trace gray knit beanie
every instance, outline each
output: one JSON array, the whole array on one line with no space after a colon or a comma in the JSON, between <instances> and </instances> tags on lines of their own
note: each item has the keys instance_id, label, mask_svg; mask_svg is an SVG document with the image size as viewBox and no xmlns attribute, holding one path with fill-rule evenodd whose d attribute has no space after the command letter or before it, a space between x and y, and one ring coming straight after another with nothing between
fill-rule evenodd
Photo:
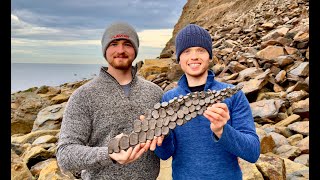
<instances>
[{"instance_id":1,"label":"gray knit beanie","mask_svg":"<svg viewBox=\"0 0 320 180\"><path fill-rule=\"evenodd\" d=\"M180 59L180 54L186 49L192 47L201 47L205 48L208 52L211 60L212 58L212 39L208 31L201 27L195 24L190 24L180 30L176 37L175 42L177 61L178 64Z\"/></svg>"},{"instance_id":2,"label":"gray knit beanie","mask_svg":"<svg viewBox=\"0 0 320 180\"><path fill-rule=\"evenodd\" d=\"M134 48L135 52L135 57L137 57L139 45L139 38L137 33L134 28L130 25L126 23L122 22L117 22L113 23L109 26L106 29L104 33L101 41L102 49L103 56L105 57L105 53L107 48L111 42L111 41L119 39L125 39L129 40L132 44Z\"/></svg>"}]
</instances>

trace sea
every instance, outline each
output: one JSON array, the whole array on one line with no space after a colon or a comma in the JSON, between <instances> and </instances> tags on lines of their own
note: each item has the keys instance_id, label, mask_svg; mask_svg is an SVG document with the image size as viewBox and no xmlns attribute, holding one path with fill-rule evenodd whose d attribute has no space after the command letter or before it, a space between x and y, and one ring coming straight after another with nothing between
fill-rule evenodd
<instances>
[{"instance_id":1,"label":"sea","mask_svg":"<svg viewBox=\"0 0 320 180\"><path fill-rule=\"evenodd\" d=\"M32 87L39 87L44 85L51 86L59 86L65 83L74 82L87 79L90 79L98 75L102 66L107 66L107 64L58 64L36 63L11 63L11 94L16 92L26 90Z\"/></svg>"}]
</instances>

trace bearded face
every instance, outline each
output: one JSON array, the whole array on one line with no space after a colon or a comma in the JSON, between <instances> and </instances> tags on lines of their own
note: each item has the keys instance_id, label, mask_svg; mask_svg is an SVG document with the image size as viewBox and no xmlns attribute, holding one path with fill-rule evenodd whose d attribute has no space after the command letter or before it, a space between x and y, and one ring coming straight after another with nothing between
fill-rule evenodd
<instances>
[{"instance_id":1,"label":"bearded face","mask_svg":"<svg viewBox=\"0 0 320 180\"><path fill-rule=\"evenodd\" d=\"M132 65L133 60L134 62L135 56L135 52L134 48L132 44L129 40L124 40L120 39L122 40L115 40L110 43L106 50L106 58L110 66L111 66L116 69L123 70L128 70Z\"/></svg>"}]
</instances>

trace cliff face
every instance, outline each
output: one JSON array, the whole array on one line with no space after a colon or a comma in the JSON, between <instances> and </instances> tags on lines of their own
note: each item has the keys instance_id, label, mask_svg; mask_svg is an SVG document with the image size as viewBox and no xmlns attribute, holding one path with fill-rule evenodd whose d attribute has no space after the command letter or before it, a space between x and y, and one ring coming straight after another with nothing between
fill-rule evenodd
<instances>
[{"instance_id":1,"label":"cliff face","mask_svg":"<svg viewBox=\"0 0 320 180\"><path fill-rule=\"evenodd\" d=\"M167 43L161 54L163 54L169 51L174 52L174 43L175 37L178 31L188 24L191 23L197 24L201 26L214 33L218 26L220 26L227 22L235 20L240 17L245 16L250 10L257 9L263 3L267 0L188 0L186 4L184 5L182 13L178 21L174 27L172 37ZM251 24L254 19L246 18L247 19L243 22L243 26L247 26Z\"/></svg>"}]
</instances>

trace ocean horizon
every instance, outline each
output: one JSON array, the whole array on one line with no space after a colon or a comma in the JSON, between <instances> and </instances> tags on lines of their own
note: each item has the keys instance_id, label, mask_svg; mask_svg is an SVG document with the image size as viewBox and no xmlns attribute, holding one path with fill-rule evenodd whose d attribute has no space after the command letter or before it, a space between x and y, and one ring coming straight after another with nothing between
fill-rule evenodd
<instances>
[{"instance_id":1,"label":"ocean horizon","mask_svg":"<svg viewBox=\"0 0 320 180\"><path fill-rule=\"evenodd\" d=\"M90 79L98 75L101 67L103 66L107 66L107 64L59 64L37 63L11 63L11 94L19 91L23 91L33 87L39 87L44 85L51 86L59 86L66 83L79 81L81 80Z\"/></svg>"}]
</instances>

